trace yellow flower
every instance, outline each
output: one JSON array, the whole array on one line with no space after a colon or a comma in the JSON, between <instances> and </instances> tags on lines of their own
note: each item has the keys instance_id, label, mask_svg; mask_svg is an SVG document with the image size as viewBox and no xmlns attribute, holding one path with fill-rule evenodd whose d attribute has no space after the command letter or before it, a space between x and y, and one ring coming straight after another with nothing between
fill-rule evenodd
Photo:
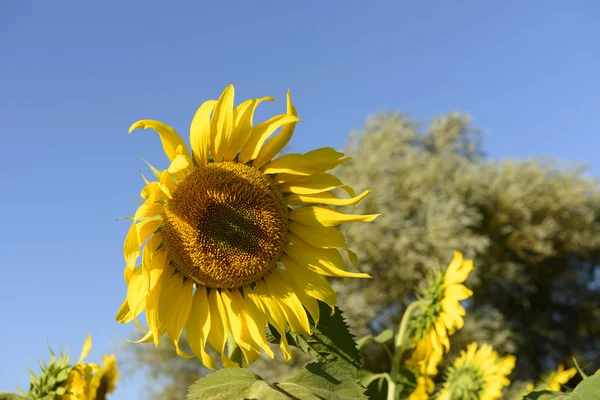
<instances>
[{"instance_id":1,"label":"yellow flower","mask_svg":"<svg viewBox=\"0 0 600 400\"><path fill-rule=\"evenodd\" d=\"M464 325L463 317L466 312L459 302L471 296L472 292L462 284L473 269L473 264L471 260L463 260L461 252L455 251L453 259L450 263L444 276L436 274L422 294L422 300L426 305L417 311L411 323L412 336L416 342L415 349L409 363L418 367L421 374L433 376L437 374L437 366L442 359L444 353L450 349L449 336Z\"/></svg>"},{"instance_id":2,"label":"yellow flower","mask_svg":"<svg viewBox=\"0 0 600 400\"><path fill-rule=\"evenodd\" d=\"M83 361L89 353L92 346L91 337L89 334L84 343L81 354L78 361L69 374L66 386L66 392L57 400L106 400L106 394L115 390L117 381L119 377L117 370L116 359L116 355L103 356L104 367L101 367L93 363L84 363Z\"/></svg>"},{"instance_id":3,"label":"yellow flower","mask_svg":"<svg viewBox=\"0 0 600 400\"><path fill-rule=\"evenodd\" d=\"M268 97L246 100L234 108L234 88L230 84L218 99L205 102L197 110L190 127L190 150L181 137L168 125L154 120L142 120L133 124L129 130L152 128L158 133L170 164L165 171L152 167L156 181L147 182L140 195L145 200L138 208L124 243L126 298L117 315L120 323L137 322L137 316L144 311L149 329L140 342L158 342L164 332L175 345L179 355L187 356L179 347L179 337L185 327L192 352L209 368L216 368L215 362L207 351L208 344L221 355L221 362L225 367L238 366L226 356L225 345L232 340L239 346L247 366L256 360L261 350L274 357L263 331L268 321L282 336L280 347L287 361L292 356L284 333L287 324L293 332L310 333L307 311L316 322L319 318L318 299L334 309L336 294L323 276L369 278L367 274L346 271L340 249L346 252L356 266L356 255L348 249L344 237L334 226L351 221L372 221L378 215L351 215L338 212L325 205L339 206L356 204L371 192L366 191L357 196L354 191L326 171L350 160L331 148L323 148L303 154L288 154L275 158L291 138L298 118L289 93L287 97L287 112L253 125L254 110L260 102L274 100ZM351 198L341 198L330 192L335 189L345 190ZM141 265L135 264L141 255Z\"/></svg>"},{"instance_id":4,"label":"yellow flower","mask_svg":"<svg viewBox=\"0 0 600 400\"><path fill-rule=\"evenodd\" d=\"M559 364L557 371L549 374L544 380L547 384L546 390L561 391L561 386L567 383L576 373L576 368L572 368L565 370L563 364Z\"/></svg>"},{"instance_id":5,"label":"yellow flower","mask_svg":"<svg viewBox=\"0 0 600 400\"><path fill-rule=\"evenodd\" d=\"M449 400L458 398L486 400L494 400L502 397L502 389L510 383L508 377L515 365L515 356L509 356L500 358L490 345L484 344L478 349L477 343L473 342L467 346L467 351L462 350L461 355L448 370L447 378L439 396L439 400Z\"/></svg>"},{"instance_id":6,"label":"yellow flower","mask_svg":"<svg viewBox=\"0 0 600 400\"><path fill-rule=\"evenodd\" d=\"M406 400L429 400L429 393L433 393L435 386L433 380L428 376L422 375L417 378L417 384L413 392L409 396Z\"/></svg>"}]
</instances>

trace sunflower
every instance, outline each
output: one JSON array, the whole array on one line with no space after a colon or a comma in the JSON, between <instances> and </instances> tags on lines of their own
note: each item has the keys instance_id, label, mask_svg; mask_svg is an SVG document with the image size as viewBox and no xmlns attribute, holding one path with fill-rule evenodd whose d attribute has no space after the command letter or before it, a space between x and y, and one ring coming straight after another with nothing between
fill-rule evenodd
<instances>
[{"instance_id":1,"label":"sunflower","mask_svg":"<svg viewBox=\"0 0 600 400\"><path fill-rule=\"evenodd\" d=\"M316 323L319 318L318 300L330 305L333 314L336 296L325 277L370 278L367 274L347 271L340 251L344 251L355 266L357 261L356 255L348 249L345 238L334 226L351 221L372 221L378 215L353 215L340 213L327 206L354 205L369 194L368 190L358 195L327 171L351 159L331 148L322 148L303 154L288 154L275 158L288 142L299 119L288 90L287 112L253 125L253 113L260 102L275 100L268 97L246 100L234 108L234 88L230 84L217 100L209 100L200 106L192 120L190 130L190 149L175 130L161 122L145 119L134 123L129 130L152 128L158 133L170 164L165 171L151 167L156 181L147 181L140 195L144 200L132 217L133 223L124 242L126 298L117 315L117 320L122 323L133 321L140 326L136 316L145 311L148 329L141 342L154 342L156 346L165 332L180 356L189 357L179 347L179 339L184 327L193 354L209 368L216 369L215 361L207 351L208 345L221 355L221 363L226 367L239 366L226 355L226 343L230 352L239 346L247 366L257 359L261 350L273 357L264 332L266 322L270 323L281 335L280 347L287 361L292 356L284 333L287 325L294 332L310 334L308 313ZM339 198L333 189L343 189L350 198ZM280 132L267 141L280 128Z\"/></svg>"},{"instance_id":2,"label":"sunflower","mask_svg":"<svg viewBox=\"0 0 600 400\"><path fill-rule=\"evenodd\" d=\"M466 312L459 302L471 296L472 292L462 284L473 269L472 260L464 260L461 252L455 251L453 259L450 263L444 275L437 271L421 294L421 300L425 305L416 311L415 315L410 323L411 336L416 345L408 364L416 365L422 375L428 375L432 376L437 374L437 366L442 359L444 352L449 351L449 336L464 325L463 317Z\"/></svg>"},{"instance_id":3,"label":"sunflower","mask_svg":"<svg viewBox=\"0 0 600 400\"><path fill-rule=\"evenodd\" d=\"M461 355L448 370L446 380L439 396L439 400L455 400L464 399L493 400L501 398L503 387L508 386L510 382L507 377L515 366L515 357L510 355L499 359L497 352L488 344L484 344L478 349L477 343L473 342L467 346L467 351L461 350Z\"/></svg>"}]
</instances>

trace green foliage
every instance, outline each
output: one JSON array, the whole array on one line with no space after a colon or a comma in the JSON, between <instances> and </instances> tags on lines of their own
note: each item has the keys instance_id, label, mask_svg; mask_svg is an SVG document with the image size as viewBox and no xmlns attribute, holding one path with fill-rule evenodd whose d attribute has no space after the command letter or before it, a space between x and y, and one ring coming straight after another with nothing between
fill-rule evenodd
<instances>
[{"instance_id":1,"label":"green foliage","mask_svg":"<svg viewBox=\"0 0 600 400\"><path fill-rule=\"evenodd\" d=\"M303 400L347 400L366 399L363 393L364 389L354 379L348 379L348 372L347 367L334 363L312 363L303 368L297 376L276 384L269 384L250 371L243 369L226 369L220 370L201 379L191 386L188 395L188 400L215 400L224 398L234 400L254 399L269 400L284 400L288 399Z\"/></svg>"},{"instance_id":2,"label":"green foliage","mask_svg":"<svg viewBox=\"0 0 600 400\"><path fill-rule=\"evenodd\" d=\"M349 332L340 309L336 307L334 315L330 315L330 307L324 303L319 301L320 315L319 323L315 326L314 322L309 314L309 321L311 325L312 335L292 333L288 328L286 335L289 344L297 347L315 360L323 362L334 362L340 364L347 364L347 367L355 370L355 377L357 377L360 366L360 359L358 350L352 336ZM268 338L271 343L279 344L280 338L278 333L273 327L269 326L268 331Z\"/></svg>"},{"instance_id":3,"label":"green foliage","mask_svg":"<svg viewBox=\"0 0 600 400\"><path fill-rule=\"evenodd\" d=\"M599 306L600 290L594 275L600 262L600 190L596 181L585 176L581 168L572 168L548 160L488 161L480 149L480 133L472 128L467 117L454 113L435 119L425 130L398 112L377 114L369 119L362 130L354 134L347 151L354 161L341 165L336 173L342 181L360 191L368 188L373 190L371 195L351 209L353 213L383 213L378 219L368 224L346 224L342 228L350 247L358 254L360 270L374 275L371 281L350 280L347 286L337 281L335 287L354 333L358 335L376 335L385 328L397 324L404 309L413 299L412 294L432 267L447 265L455 248L474 261L475 269L467 284L476 293L468 302L464 329L452 338L453 352L474 340L489 343L501 353L514 353L518 360L515 376L532 379L551 366L575 356L581 359L598 358L600 346ZM389 370L384 350L372 343L363 348L363 363L373 372Z\"/></svg>"},{"instance_id":4,"label":"green foliage","mask_svg":"<svg viewBox=\"0 0 600 400\"><path fill-rule=\"evenodd\" d=\"M600 400L600 369L594 376L583 379L575 388L572 392L566 393L544 390L546 391L539 391L530 393L523 397L524 400Z\"/></svg>"},{"instance_id":5,"label":"green foliage","mask_svg":"<svg viewBox=\"0 0 600 400\"><path fill-rule=\"evenodd\" d=\"M26 398L10 393L0 393L0 400L23 400Z\"/></svg>"},{"instance_id":6,"label":"green foliage","mask_svg":"<svg viewBox=\"0 0 600 400\"><path fill-rule=\"evenodd\" d=\"M358 374L360 363L359 352L339 309L335 307L335 313L330 316L330 307L319 301L320 319L317 326L310 318L312 335L298 334L286 330L286 338L289 344L297 347L318 362L308 364L294 377L275 384L269 384L257 375L247 370L233 369L219 371L199 380L190 387L188 399L192 400L226 398L234 400L253 399L277 400L282 399L313 400L343 400L366 399L365 390L359 383ZM269 327L266 332L270 342L278 344L281 338L275 328Z\"/></svg>"},{"instance_id":7,"label":"green foliage","mask_svg":"<svg viewBox=\"0 0 600 400\"><path fill-rule=\"evenodd\" d=\"M52 400L56 397L62 395L66 392L66 383L72 368L69 364L69 357L61 352L57 358L50 348L51 359L47 365L40 359L40 366L41 370L40 374L36 376L31 370L29 371L31 376L29 392L25 394L26 398L38 400Z\"/></svg>"}]
</instances>

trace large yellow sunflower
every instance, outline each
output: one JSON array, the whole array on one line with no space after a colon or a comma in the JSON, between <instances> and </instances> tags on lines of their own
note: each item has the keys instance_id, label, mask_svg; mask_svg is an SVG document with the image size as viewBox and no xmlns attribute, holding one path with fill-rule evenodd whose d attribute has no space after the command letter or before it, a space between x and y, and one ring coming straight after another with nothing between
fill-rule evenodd
<instances>
[{"instance_id":1,"label":"large yellow sunflower","mask_svg":"<svg viewBox=\"0 0 600 400\"><path fill-rule=\"evenodd\" d=\"M274 100L268 97L246 100L234 108L234 88L230 84L218 99L205 102L197 110L190 127L190 149L174 129L161 122L144 119L133 124L129 130L153 128L159 135L170 165L162 171L152 167L156 181L147 181L141 193L144 202L138 207L124 244L125 280L128 286L126 298L117 315L118 322L128 323L145 310L148 329L141 341L158 343L164 332L175 345L179 355L188 356L177 346L184 327L192 352L209 368L217 368L214 360L206 351L208 344L221 356L221 363L227 367L238 365L226 356L225 345L234 341L242 351L246 366L256 360L261 350L274 357L263 331L267 321L282 335L280 347L287 360L292 356L284 333L287 324L293 332L310 333L307 311L316 322L319 318L318 299L333 307L337 297L324 276L368 278L367 274L345 271L341 250L345 251L354 265L357 257L348 249L344 236L334 226L347 222L373 220L378 215L351 215L338 212L324 205L342 206L356 204L371 192L366 191L358 195L327 171L351 159L331 148L322 148L303 154L288 154L275 158L291 138L298 118L289 93L287 97L287 112L253 125L253 113L260 102ZM331 192L335 189L345 190L351 197L341 198ZM141 264L135 264L141 255ZM267 141L280 128L280 132Z\"/></svg>"},{"instance_id":2,"label":"large yellow sunflower","mask_svg":"<svg viewBox=\"0 0 600 400\"><path fill-rule=\"evenodd\" d=\"M461 350L461 355L448 370L447 378L439 396L439 400L469 399L488 400L496 400L502 396L502 389L510 384L508 377L515 365L515 357L511 355L500 358L490 345L484 344L478 349L477 343L473 342L467 346L467 351Z\"/></svg>"},{"instance_id":3,"label":"large yellow sunflower","mask_svg":"<svg viewBox=\"0 0 600 400\"><path fill-rule=\"evenodd\" d=\"M466 312L459 302L471 296L472 292L462 284L473 269L473 260L464 260L461 252L455 251L454 256L443 276L439 273L432 278L427 287L421 294L421 300L425 305L416 311L415 315L410 324L412 336L416 342L415 349L409 363L418 366L421 374L433 376L437 374L437 366L442 359L444 352L449 350L449 336L464 325L463 317Z\"/></svg>"}]
</instances>

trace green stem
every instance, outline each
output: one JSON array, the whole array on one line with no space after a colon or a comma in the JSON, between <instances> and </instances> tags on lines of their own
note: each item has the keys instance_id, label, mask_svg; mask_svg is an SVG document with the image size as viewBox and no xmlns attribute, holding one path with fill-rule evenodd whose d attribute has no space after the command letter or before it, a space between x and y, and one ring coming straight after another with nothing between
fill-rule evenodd
<instances>
[{"instance_id":1,"label":"green stem","mask_svg":"<svg viewBox=\"0 0 600 400\"><path fill-rule=\"evenodd\" d=\"M408 325L413 312L418 308L422 306L425 302L421 300L412 303L408 306L402 318L401 322L399 326L398 331L395 342L396 351L395 356L393 363L393 368L397 368L399 366L406 342L406 333L408 329Z\"/></svg>"}]
</instances>

